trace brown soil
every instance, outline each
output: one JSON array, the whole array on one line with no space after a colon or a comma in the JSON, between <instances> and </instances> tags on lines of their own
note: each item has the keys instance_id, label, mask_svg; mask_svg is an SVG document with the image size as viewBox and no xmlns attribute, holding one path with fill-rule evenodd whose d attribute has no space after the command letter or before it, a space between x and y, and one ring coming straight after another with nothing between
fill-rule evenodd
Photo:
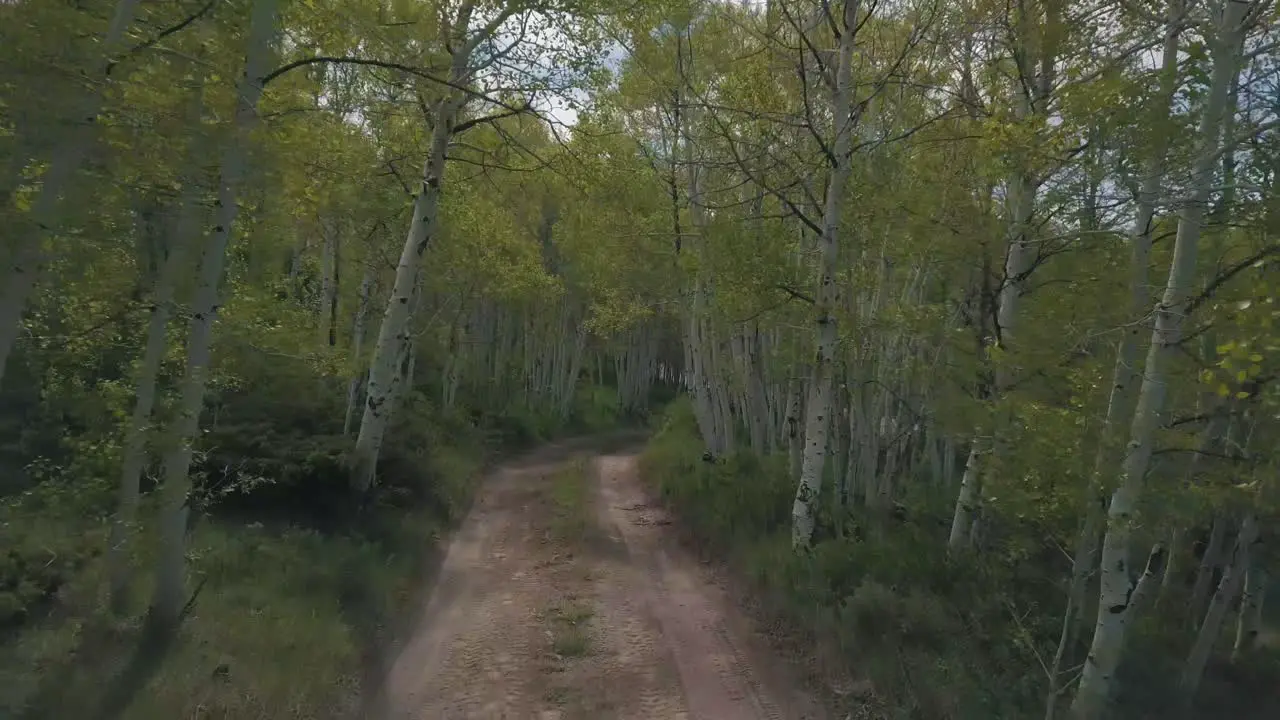
<instances>
[{"instance_id":1,"label":"brown soil","mask_svg":"<svg viewBox=\"0 0 1280 720\"><path fill-rule=\"evenodd\" d=\"M392 666L385 684L387 715L397 720L817 720L825 717L818 703L801 691L783 662L772 656L750 629L747 619L705 568L678 546L665 516L640 483L633 455L611 455L595 458L589 528L581 538L559 539L552 533L551 475L558 463L539 457L499 470L484 486L471 513L450 545L420 624Z\"/></svg>"}]
</instances>

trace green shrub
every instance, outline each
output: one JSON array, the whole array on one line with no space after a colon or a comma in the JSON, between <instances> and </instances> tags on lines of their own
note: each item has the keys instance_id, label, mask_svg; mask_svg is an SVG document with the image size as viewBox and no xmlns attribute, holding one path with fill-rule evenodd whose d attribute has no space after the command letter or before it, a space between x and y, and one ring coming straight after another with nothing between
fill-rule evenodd
<instances>
[{"instance_id":1,"label":"green shrub","mask_svg":"<svg viewBox=\"0 0 1280 720\"><path fill-rule=\"evenodd\" d=\"M93 513L80 514L81 504L70 497L72 489L65 480L51 480L0 503L0 575L0 632L17 628L50 605L59 591L88 563L101 553L105 537L105 524Z\"/></svg>"},{"instance_id":2,"label":"green shrub","mask_svg":"<svg viewBox=\"0 0 1280 720\"><path fill-rule=\"evenodd\" d=\"M705 460L690 402L680 399L667 408L641 458L642 471L701 542L723 554L772 607L812 640L833 644L858 671L870 677L880 693L896 700L902 717L943 718L1023 717L1040 703L1044 679L1027 668L1036 667L1035 653L1011 625L1007 605L1019 602L988 590L1007 586L1007 570L998 565L948 560L940 550L945 538L931 521L916 522L866 518L885 527L884 532L859 533L857 516L848 537L819 539L806 555L791 551L790 514L794 488L786 457L739 453L711 462ZM907 515L927 517L927 508L912 508Z\"/></svg>"},{"instance_id":3,"label":"green shrub","mask_svg":"<svg viewBox=\"0 0 1280 720\"><path fill-rule=\"evenodd\" d=\"M578 432L591 433L614 428L621 424L622 418L621 402L617 392L614 388L585 384L580 384L576 391L571 416L573 429Z\"/></svg>"},{"instance_id":4,"label":"green shrub","mask_svg":"<svg viewBox=\"0 0 1280 720\"><path fill-rule=\"evenodd\" d=\"M495 456L570 432L593 432L616 426L622 419L616 392L580 387L568 415L516 405L498 410L462 392L454 410L446 412L421 388L409 388L397 402L394 422L383 444L374 491L357 498L347 479L352 437L342 435L347 383L320 353L307 357L263 352L227 335L215 363L192 468L194 524L189 543L189 588L201 590L173 645L149 650L140 631L156 554L154 480L161 466L157 457L143 476L140 535L130 548L138 571L131 601L136 617L111 619L104 611L104 548L119 470L121 427L131 400L128 377L94 371L49 382L39 398L10 387L3 396L23 401L5 406L31 415L0 451L0 591L0 716L93 717L112 692L129 708L123 718L352 716L371 666L418 604L442 532L466 511L482 467ZM557 498L570 521L586 510L585 467L569 482L560 483ZM162 387L171 388L182 368L179 356L162 371ZM163 425L171 412L172 397L162 392L156 418ZM13 414L0 413L8 428Z\"/></svg>"}]
</instances>

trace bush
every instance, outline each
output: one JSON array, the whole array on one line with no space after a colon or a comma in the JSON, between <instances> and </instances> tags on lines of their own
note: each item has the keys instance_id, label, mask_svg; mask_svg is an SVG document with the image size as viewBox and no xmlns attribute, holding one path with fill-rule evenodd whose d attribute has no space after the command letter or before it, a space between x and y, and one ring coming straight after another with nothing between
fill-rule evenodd
<instances>
[{"instance_id":1,"label":"bush","mask_svg":"<svg viewBox=\"0 0 1280 720\"><path fill-rule=\"evenodd\" d=\"M808 554L796 554L790 548L790 510L794 491L785 456L759 458L742 452L711 462L705 461L690 403L681 399L669 407L641 458L643 472L701 544L723 554L772 609L810 641L829 645L852 667L869 678L880 694L895 699L896 713L904 717L941 718L1022 717L1039 709L1042 676L1027 669L1037 666L1033 651L1010 625L1006 602L1018 602L990 591L990 587L1007 587L997 576L1009 572L996 565L948 562L939 550L945 539L931 522L896 522L887 531L819 539ZM927 508L909 508L908 517L927 516Z\"/></svg>"},{"instance_id":2,"label":"bush","mask_svg":"<svg viewBox=\"0 0 1280 720\"><path fill-rule=\"evenodd\" d=\"M153 646L141 620L156 552L154 479L161 468L157 457L142 478L141 535L130 547L138 573L131 605L140 616L118 620L104 613L105 568L101 562L119 473L121 426L132 401L127 374L92 371L33 396L22 386L6 387L0 419L18 438L0 448L0 641L0 717L93 717L106 705L129 710L125 717L343 717L378 678L384 642L407 631L399 625L419 603L415 594L427 586L440 535L465 512L481 469L492 457L570 432L597 432L623 420L614 390L580 386L567 415L515 405L498 411L464 392L453 411L443 412L422 388L411 388L397 401L395 420L384 441L373 492L357 498L347 479L352 438L342 433L347 383L321 352L308 356L264 352L228 334L215 361L192 466L194 519L189 545L189 588L199 592L173 646ZM564 507L568 535L585 499L581 473L561 484L557 500ZM161 387L172 387L182 369L179 358L164 368ZM156 416L161 425L170 416L172 397L162 392Z\"/></svg>"},{"instance_id":3,"label":"bush","mask_svg":"<svg viewBox=\"0 0 1280 720\"><path fill-rule=\"evenodd\" d=\"M104 702L130 706L128 717L188 717L192 712L231 717L333 716L352 711L367 682L375 681L384 643L404 630L396 626L411 614L443 529L465 511L481 469L491 456L564 429L540 416L439 412L424 394L410 390L400 401L380 459L377 486L368 498L356 498L348 485L347 454L354 438L342 436L344 383L318 375L305 362L256 363L241 358L222 364L222 373L251 378L212 389L192 471L198 512L189 547L190 587L200 593L171 650L144 651L147 640L137 619L116 621L103 613L104 569L100 561L113 504L119 447L103 440L115 435L70 434L61 455L29 465L30 488L0 503L0 629L8 629L0 672L0 716L91 717ZM150 596L145 577L155 561L154 497L142 498L143 537L133 546L139 577L132 606L141 610ZM588 406L600 409L591 422L608 422L607 399Z\"/></svg>"}]
</instances>

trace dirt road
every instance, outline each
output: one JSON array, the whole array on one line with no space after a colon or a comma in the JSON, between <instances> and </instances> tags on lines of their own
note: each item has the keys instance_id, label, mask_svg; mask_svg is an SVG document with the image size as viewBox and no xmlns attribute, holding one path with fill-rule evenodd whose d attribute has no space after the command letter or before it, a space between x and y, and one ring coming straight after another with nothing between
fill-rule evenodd
<instances>
[{"instance_id":1,"label":"dirt road","mask_svg":"<svg viewBox=\"0 0 1280 720\"><path fill-rule=\"evenodd\" d=\"M553 532L552 476L559 464L536 458L500 470L486 483L474 508L450 545L421 623L393 665L387 678L385 706L393 720L815 720L822 717L817 704L797 691L747 628L746 620L696 561L680 550L665 529L669 522L651 501L637 475L635 456L610 454L590 460L584 529L573 541Z\"/></svg>"}]
</instances>

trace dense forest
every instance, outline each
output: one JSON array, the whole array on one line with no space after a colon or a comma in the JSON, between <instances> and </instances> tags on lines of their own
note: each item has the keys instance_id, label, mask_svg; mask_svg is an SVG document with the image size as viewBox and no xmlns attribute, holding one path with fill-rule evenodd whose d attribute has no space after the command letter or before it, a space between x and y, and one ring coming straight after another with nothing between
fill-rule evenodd
<instances>
[{"instance_id":1,"label":"dense forest","mask_svg":"<svg viewBox=\"0 0 1280 720\"><path fill-rule=\"evenodd\" d=\"M1280 615L1266 602L1279 520L1280 354L1280 11L1271 0L629 0L0 0L0 718L328 718L356 714L369 662L412 610L429 554L464 514L488 464L550 439L643 428L642 472L702 553L726 564L788 637L854 681L829 699L852 718L1275 717L1280 713Z\"/></svg>"}]
</instances>

